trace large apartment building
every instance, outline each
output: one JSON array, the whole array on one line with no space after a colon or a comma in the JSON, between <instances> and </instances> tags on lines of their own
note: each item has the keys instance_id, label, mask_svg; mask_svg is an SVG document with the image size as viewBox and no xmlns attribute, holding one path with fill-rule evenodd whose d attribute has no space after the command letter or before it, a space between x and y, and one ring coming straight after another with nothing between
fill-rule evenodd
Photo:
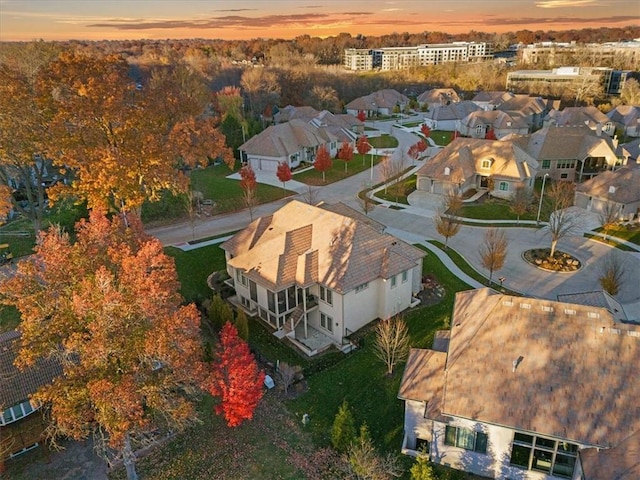
<instances>
[{"instance_id":1,"label":"large apartment building","mask_svg":"<svg viewBox=\"0 0 640 480\"><path fill-rule=\"evenodd\" d=\"M604 94L619 95L623 89L626 79L630 76L630 71L615 70L611 68L599 67L561 67L550 70L520 70L507 73L506 89L510 91L533 91L532 87L538 93L558 94L568 87L576 86L586 89L589 84L601 84Z\"/></svg>"},{"instance_id":2,"label":"large apartment building","mask_svg":"<svg viewBox=\"0 0 640 480\"><path fill-rule=\"evenodd\" d=\"M584 60L594 65L614 65L632 69L636 69L640 63L640 41L635 40L627 42L612 42L600 44L579 44L575 42L566 43L556 42L542 42L526 45L518 50L520 62L524 64L552 66L574 64Z\"/></svg>"},{"instance_id":3,"label":"large apartment building","mask_svg":"<svg viewBox=\"0 0 640 480\"><path fill-rule=\"evenodd\" d=\"M404 47L388 47L377 49L345 49L343 66L348 70L368 70L379 69L384 71L405 69L418 66L434 65L449 62L467 62L478 61L492 58L493 52L493 47L491 43L483 42L478 43L472 42L455 42L446 44L426 44Z\"/></svg>"}]
</instances>

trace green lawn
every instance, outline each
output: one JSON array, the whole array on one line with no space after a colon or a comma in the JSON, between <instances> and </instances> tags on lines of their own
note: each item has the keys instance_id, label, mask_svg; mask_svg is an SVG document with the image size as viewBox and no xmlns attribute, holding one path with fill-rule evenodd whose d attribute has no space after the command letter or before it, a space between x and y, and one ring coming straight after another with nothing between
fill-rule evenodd
<instances>
[{"instance_id":1,"label":"green lawn","mask_svg":"<svg viewBox=\"0 0 640 480\"><path fill-rule=\"evenodd\" d=\"M455 132L436 130L432 130L429 136L437 145L444 146L448 145L453 139L453 133Z\"/></svg>"},{"instance_id":2,"label":"green lawn","mask_svg":"<svg viewBox=\"0 0 640 480\"><path fill-rule=\"evenodd\" d=\"M224 164L216 166L212 166L205 169L198 169L191 172L191 183L193 190L202 192L205 199L211 199L216 203L215 213L223 213L243 209L242 196L239 180L232 180L225 177L233 172ZM257 203L265 203L280 199L293 193L281 188L263 184L258 184L257 191ZM275 179L276 173L272 172Z\"/></svg>"},{"instance_id":3,"label":"green lawn","mask_svg":"<svg viewBox=\"0 0 640 480\"><path fill-rule=\"evenodd\" d=\"M333 159L332 166L329 170L325 172L325 182L323 182L322 173L312 168L298 173L294 173L293 179L311 186L320 186L330 184L369 169L371 168L371 161L373 157L373 165L378 164L384 157L370 154L362 155L354 152L354 158L349 162L347 162L347 170L345 173L345 161L338 159Z\"/></svg>"},{"instance_id":4,"label":"green lawn","mask_svg":"<svg viewBox=\"0 0 640 480\"><path fill-rule=\"evenodd\" d=\"M201 302L212 297L212 292L206 283L206 279L212 272L222 270L226 268L224 252L217 244L203 247L186 252L174 247L169 247L165 248L165 253L175 258L176 267L181 284L180 292L184 297L186 302Z\"/></svg>"},{"instance_id":5,"label":"green lawn","mask_svg":"<svg viewBox=\"0 0 640 480\"><path fill-rule=\"evenodd\" d=\"M397 139L389 134L384 134L378 137L369 137L368 140L369 144L374 148L396 148L399 144Z\"/></svg>"},{"instance_id":6,"label":"green lawn","mask_svg":"<svg viewBox=\"0 0 640 480\"><path fill-rule=\"evenodd\" d=\"M460 217L485 220L512 220L516 222L518 216L511 212L510 207L508 202L503 200L493 199L483 203L475 204L464 204L459 214ZM537 211L531 211L520 216L520 220L536 220ZM542 211L541 218L542 221L548 221L548 214Z\"/></svg>"},{"instance_id":7,"label":"green lawn","mask_svg":"<svg viewBox=\"0 0 640 480\"><path fill-rule=\"evenodd\" d=\"M640 245L640 224L632 227L621 225L609 229L606 233L614 237L631 242L637 245ZM595 230L601 233L605 233L602 227Z\"/></svg>"},{"instance_id":8,"label":"green lawn","mask_svg":"<svg viewBox=\"0 0 640 480\"><path fill-rule=\"evenodd\" d=\"M384 190L381 190L375 194L375 197L391 202L395 202L409 206L408 197L412 192L416 190L416 181L417 177L413 175L402 182L402 186L401 190L405 193L396 197L393 187L385 193Z\"/></svg>"},{"instance_id":9,"label":"green lawn","mask_svg":"<svg viewBox=\"0 0 640 480\"><path fill-rule=\"evenodd\" d=\"M621 243L617 241L616 237L610 237L606 239L597 235L593 235L589 233L584 233L582 237L588 238L593 240L616 248L623 251L633 252L637 252L638 250Z\"/></svg>"}]
</instances>

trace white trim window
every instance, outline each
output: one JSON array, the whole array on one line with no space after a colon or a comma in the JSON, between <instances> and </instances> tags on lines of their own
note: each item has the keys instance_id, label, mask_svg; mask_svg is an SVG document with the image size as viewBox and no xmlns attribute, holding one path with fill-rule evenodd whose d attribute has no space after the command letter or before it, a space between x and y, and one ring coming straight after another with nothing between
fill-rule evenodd
<instances>
[{"instance_id":1,"label":"white trim window","mask_svg":"<svg viewBox=\"0 0 640 480\"><path fill-rule=\"evenodd\" d=\"M491 168L491 161L490 159L486 159L481 161L481 168L487 170Z\"/></svg>"},{"instance_id":2,"label":"white trim window","mask_svg":"<svg viewBox=\"0 0 640 480\"><path fill-rule=\"evenodd\" d=\"M502 191L509 191L509 183L507 182L502 181L500 182L499 183L499 190Z\"/></svg>"},{"instance_id":3,"label":"white trim window","mask_svg":"<svg viewBox=\"0 0 640 480\"><path fill-rule=\"evenodd\" d=\"M397 276L395 275L390 278L390 288L392 289L396 288L397 284Z\"/></svg>"},{"instance_id":4,"label":"white trim window","mask_svg":"<svg viewBox=\"0 0 640 480\"><path fill-rule=\"evenodd\" d=\"M332 298L332 291L326 287L320 286L320 299L330 305L333 305Z\"/></svg>"},{"instance_id":5,"label":"white trim window","mask_svg":"<svg viewBox=\"0 0 640 480\"><path fill-rule=\"evenodd\" d=\"M408 280L408 271L403 271L402 274L402 283L406 283Z\"/></svg>"},{"instance_id":6,"label":"white trim window","mask_svg":"<svg viewBox=\"0 0 640 480\"><path fill-rule=\"evenodd\" d=\"M333 332L333 318L321 312L320 315L320 323L321 327L331 332Z\"/></svg>"}]
</instances>

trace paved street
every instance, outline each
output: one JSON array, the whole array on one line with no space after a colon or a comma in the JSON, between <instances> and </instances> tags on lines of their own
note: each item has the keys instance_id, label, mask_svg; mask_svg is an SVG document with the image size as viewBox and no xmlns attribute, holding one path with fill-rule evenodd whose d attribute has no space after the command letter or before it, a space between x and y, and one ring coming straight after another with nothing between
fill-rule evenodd
<instances>
[{"instance_id":1,"label":"paved street","mask_svg":"<svg viewBox=\"0 0 640 480\"><path fill-rule=\"evenodd\" d=\"M578 236L567 237L559 242L558 248L573 255L582 262L582 269L573 273L552 273L533 267L522 259L522 252L532 248L550 246L550 240L543 229L510 227L506 230L509 243L509 250L504 268L494 273L494 277L505 277L504 286L527 295L555 300L558 294L584 292L600 290L598 280L604 256L613 249L604 244ZM408 241L415 241L431 239L444 241L434 228L433 217L439 205L437 198L421 195L418 201L412 203L413 194L409 199L412 205L404 211L378 206L370 213L371 217L387 226L391 232ZM164 245L177 245L194 239L218 235L238 230L247 225L250 220L248 211L202 219L196 224L194 235L191 224L185 223L150 229L148 233L160 239ZM626 274L621 291L615 298L623 304L630 319L640 320L640 254L618 251L624 258ZM370 172L366 171L342 181L317 189L316 200L330 203L343 202L356 209L361 210L356 194L370 181ZM463 226L458 234L449 240L449 245L464 257L475 269L484 274L489 275L481 266L478 250L483 238L484 227ZM259 206L254 209L254 218L270 214L292 198L304 201L305 193L287 199ZM406 149L415 142L415 136L404 132L395 132L401 145L392 158L399 158L399 149ZM258 173L258 181L272 182L273 173L263 176ZM374 184L382 180L377 166L374 171ZM295 184L296 190L304 192L306 188Z\"/></svg>"}]
</instances>

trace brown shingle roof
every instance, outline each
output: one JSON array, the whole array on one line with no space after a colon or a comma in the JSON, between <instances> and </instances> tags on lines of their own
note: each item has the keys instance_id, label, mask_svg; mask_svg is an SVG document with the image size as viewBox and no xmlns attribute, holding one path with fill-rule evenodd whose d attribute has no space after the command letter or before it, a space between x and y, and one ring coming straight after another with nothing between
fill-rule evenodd
<instances>
[{"instance_id":1,"label":"brown shingle roof","mask_svg":"<svg viewBox=\"0 0 640 480\"><path fill-rule=\"evenodd\" d=\"M22 371L13 365L20 347L20 333L15 330L0 334L0 410L20 403L26 400L42 386L51 383L55 377L62 375L62 368L59 363L51 359L39 359L33 366Z\"/></svg>"},{"instance_id":2,"label":"brown shingle roof","mask_svg":"<svg viewBox=\"0 0 640 480\"><path fill-rule=\"evenodd\" d=\"M228 262L232 267L242 269L247 276L271 288L282 288L297 283L315 281L339 292L347 292L359 285L380 278L388 278L417 265L423 256L424 252L364 222L328 209L313 206L293 200L264 220L259 218L246 228L221 245L232 257Z\"/></svg>"},{"instance_id":3,"label":"brown shingle roof","mask_svg":"<svg viewBox=\"0 0 640 480\"><path fill-rule=\"evenodd\" d=\"M504 129L517 129L528 128L527 123L520 117L511 117L508 113L497 110L488 111L480 110L471 113L462 119L461 123L469 128L474 128L478 125L491 125L492 128L497 130Z\"/></svg>"},{"instance_id":4,"label":"brown shingle roof","mask_svg":"<svg viewBox=\"0 0 640 480\"><path fill-rule=\"evenodd\" d=\"M637 380L637 366L640 359L640 327L616 323L606 309L498 294L487 288L457 293L455 302L449 351L447 361L443 413L488 423L503 425L596 446L608 447L616 445L640 428L639 404L640 384ZM514 371L514 360L518 363Z\"/></svg>"},{"instance_id":5,"label":"brown shingle roof","mask_svg":"<svg viewBox=\"0 0 640 480\"><path fill-rule=\"evenodd\" d=\"M599 124L604 124L611 120L607 116L594 106L588 106L586 107L567 107L560 111L555 110L549 113L548 119L553 121L557 126L569 126L586 125L593 129Z\"/></svg>"},{"instance_id":6,"label":"brown shingle roof","mask_svg":"<svg viewBox=\"0 0 640 480\"><path fill-rule=\"evenodd\" d=\"M398 397L404 400L426 401L425 417L430 419L445 420L441 415L444 390L444 371L447 353L423 349L411 349L403 375Z\"/></svg>"}]
</instances>

